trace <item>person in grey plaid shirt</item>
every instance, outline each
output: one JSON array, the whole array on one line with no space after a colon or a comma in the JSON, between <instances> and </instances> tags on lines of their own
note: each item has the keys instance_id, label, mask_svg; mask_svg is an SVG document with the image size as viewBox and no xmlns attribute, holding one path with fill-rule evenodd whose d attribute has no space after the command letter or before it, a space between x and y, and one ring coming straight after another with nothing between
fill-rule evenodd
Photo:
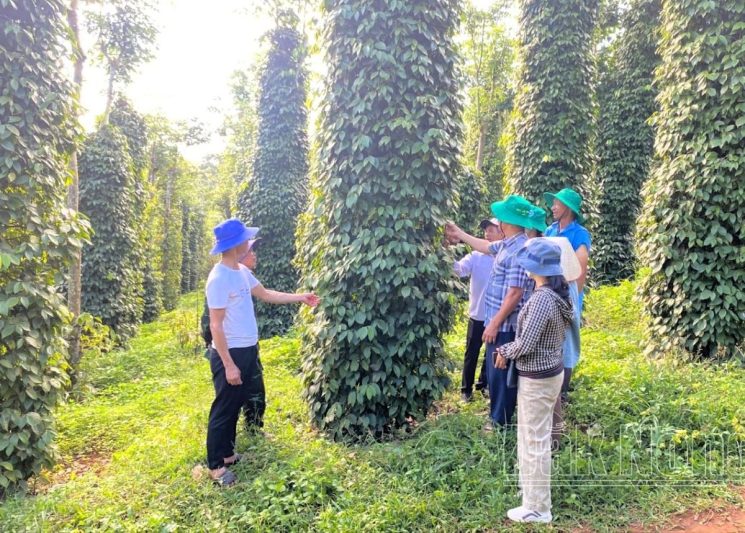
<instances>
[{"instance_id":1,"label":"person in grey plaid shirt","mask_svg":"<svg viewBox=\"0 0 745 533\"><path fill-rule=\"evenodd\" d=\"M520 485L523 491L522 505L508 511L508 518L518 522L548 522L552 521L550 484L551 478L551 437L554 407L559 396L563 379L563 345L566 331L575 319L567 282L563 275L560 246L545 238L534 238L515 257L515 261L523 267L535 281L537 288L519 313L515 340L497 348L494 366L505 369L509 360L515 360L518 374L518 436L518 464Z\"/></svg>"},{"instance_id":2,"label":"person in grey plaid shirt","mask_svg":"<svg viewBox=\"0 0 745 533\"><path fill-rule=\"evenodd\" d=\"M499 221L504 237L502 241L491 243L471 236L453 224L446 225L446 237L452 242L463 241L475 250L496 256L493 267L485 292L485 325L483 340L487 343L486 354L486 361L493 363L495 348L513 340L516 332L518 313L531 294L534 285L524 269L515 260L515 255L525 245L527 238L524 230L531 224L531 217L538 208L520 196L510 195L503 201L491 204L492 213ZM502 426L509 424L515 409L517 398L517 389L507 387L507 370L487 363L487 378L490 400L489 422L485 425L484 430L492 430L495 424Z\"/></svg>"}]
</instances>

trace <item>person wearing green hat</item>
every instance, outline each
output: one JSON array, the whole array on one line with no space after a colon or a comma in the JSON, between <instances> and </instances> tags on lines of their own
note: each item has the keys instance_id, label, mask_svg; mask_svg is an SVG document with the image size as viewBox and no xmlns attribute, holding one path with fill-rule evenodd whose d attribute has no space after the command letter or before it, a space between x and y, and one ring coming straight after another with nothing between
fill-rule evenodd
<instances>
[{"instance_id":1,"label":"person wearing green hat","mask_svg":"<svg viewBox=\"0 0 745 533\"><path fill-rule=\"evenodd\" d=\"M533 210L530 215L530 225L526 227L526 234L529 239L543 236L547 228L546 222L546 212L543 208L530 204L533 206Z\"/></svg>"},{"instance_id":2,"label":"person wearing green hat","mask_svg":"<svg viewBox=\"0 0 745 533\"><path fill-rule=\"evenodd\" d=\"M589 231L582 225L584 218L581 213L582 196L571 188L565 188L556 193L544 193L544 199L547 205L551 210L554 221L545 232L546 237L562 236L569 240L580 262L582 272L577 282L580 295L580 311L583 303L583 291L587 273L591 243L591 237Z\"/></svg>"},{"instance_id":3,"label":"person wearing green hat","mask_svg":"<svg viewBox=\"0 0 745 533\"><path fill-rule=\"evenodd\" d=\"M486 343L487 374L490 402L489 420L484 429L491 430L496 425L504 426L510 423L516 406L517 389L507 387L507 370L493 366L495 349L515 339L518 313L531 294L534 284L523 267L518 264L515 258L519 250L523 248L527 240L525 228L531 226L531 217L535 216L536 208L521 196L511 195L491 205L491 212L497 220L504 237L501 241L491 243L468 234L454 224L448 223L445 228L446 236L450 242L463 242L469 245L472 249L495 257L492 270L484 294L485 314L483 339Z\"/></svg>"},{"instance_id":4,"label":"person wearing green hat","mask_svg":"<svg viewBox=\"0 0 745 533\"><path fill-rule=\"evenodd\" d=\"M583 306L584 288L587 273L591 244L591 237L589 231L581 225L584 221L581 211L582 196L571 188L565 188L557 193L544 193L544 199L552 212L554 222L545 232L545 237L564 237L568 239L578 258L581 268L581 273L576 282L578 294L575 312L577 316L577 330L566 337L564 348L565 369L561 395L561 401L567 401L569 385L573 371L579 361L580 353L579 335L578 328Z\"/></svg>"}]
</instances>

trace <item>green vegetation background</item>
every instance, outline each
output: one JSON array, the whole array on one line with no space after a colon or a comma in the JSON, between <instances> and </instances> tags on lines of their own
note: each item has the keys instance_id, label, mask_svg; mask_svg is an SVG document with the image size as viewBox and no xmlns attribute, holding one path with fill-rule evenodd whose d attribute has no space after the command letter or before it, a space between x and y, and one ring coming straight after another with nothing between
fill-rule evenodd
<instances>
[{"instance_id":1,"label":"green vegetation background","mask_svg":"<svg viewBox=\"0 0 745 533\"><path fill-rule=\"evenodd\" d=\"M239 448L248 458L236 470L240 481L236 488L222 491L195 475L203 461L206 421L213 394L207 361L194 350L201 299L195 292L183 298L178 309L143 327L128 350L84 357L84 376L79 393L56 413L61 460L57 469L35 483L36 496L13 497L0 504L0 531L118 530L122 531L231 530L345 530L454 531L503 529L505 511L518 503L513 469L515 453L514 433L490 435L481 432L486 402L461 405L458 392L459 368L452 373L453 383L434 414L409 439L358 446L331 442L309 428L306 406L300 397L298 339L287 337L261 341L268 395L267 438L239 435ZM583 339L583 353L568 414L573 438L555 459L554 530L567 530L582 524L601 531L630 524L659 523L663 514L706 505L712 498L736 499L724 479L743 484L745 370L740 364L689 364L671 359L649 360L642 356L640 310L632 298L634 286L629 282L593 292L588 298ZM462 319L447 339L448 356L460 367L466 325Z\"/></svg>"}]
</instances>

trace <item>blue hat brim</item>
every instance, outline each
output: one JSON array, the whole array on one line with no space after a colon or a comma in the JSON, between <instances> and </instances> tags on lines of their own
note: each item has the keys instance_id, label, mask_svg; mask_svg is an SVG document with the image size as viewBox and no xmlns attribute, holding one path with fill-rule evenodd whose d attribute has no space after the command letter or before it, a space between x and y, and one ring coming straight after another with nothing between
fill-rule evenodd
<instances>
[{"instance_id":1,"label":"blue hat brim","mask_svg":"<svg viewBox=\"0 0 745 533\"><path fill-rule=\"evenodd\" d=\"M216 255L222 253L239 245L244 242L255 238L259 230L257 227L248 227L241 233L229 239L216 243L210 252L211 255Z\"/></svg>"},{"instance_id":2,"label":"blue hat brim","mask_svg":"<svg viewBox=\"0 0 745 533\"><path fill-rule=\"evenodd\" d=\"M519 250L515 256L516 261L522 268L531 273L546 277L551 276L558 276L563 275L563 270L560 263L558 264L541 264L531 259L528 255L528 247L526 246Z\"/></svg>"}]
</instances>

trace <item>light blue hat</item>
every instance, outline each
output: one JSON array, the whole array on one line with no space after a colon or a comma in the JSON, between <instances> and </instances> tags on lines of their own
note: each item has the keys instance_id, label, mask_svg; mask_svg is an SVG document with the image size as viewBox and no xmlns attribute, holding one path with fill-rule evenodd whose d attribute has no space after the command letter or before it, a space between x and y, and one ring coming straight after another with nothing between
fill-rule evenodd
<instances>
[{"instance_id":1,"label":"light blue hat","mask_svg":"<svg viewBox=\"0 0 745 533\"><path fill-rule=\"evenodd\" d=\"M563 271L561 265L561 250L560 246L544 238L535 238L527 241L527 244L515 254L517 263L527 271L542 276L554 276L563 275Z\"/></svg>"}]
</instances>

